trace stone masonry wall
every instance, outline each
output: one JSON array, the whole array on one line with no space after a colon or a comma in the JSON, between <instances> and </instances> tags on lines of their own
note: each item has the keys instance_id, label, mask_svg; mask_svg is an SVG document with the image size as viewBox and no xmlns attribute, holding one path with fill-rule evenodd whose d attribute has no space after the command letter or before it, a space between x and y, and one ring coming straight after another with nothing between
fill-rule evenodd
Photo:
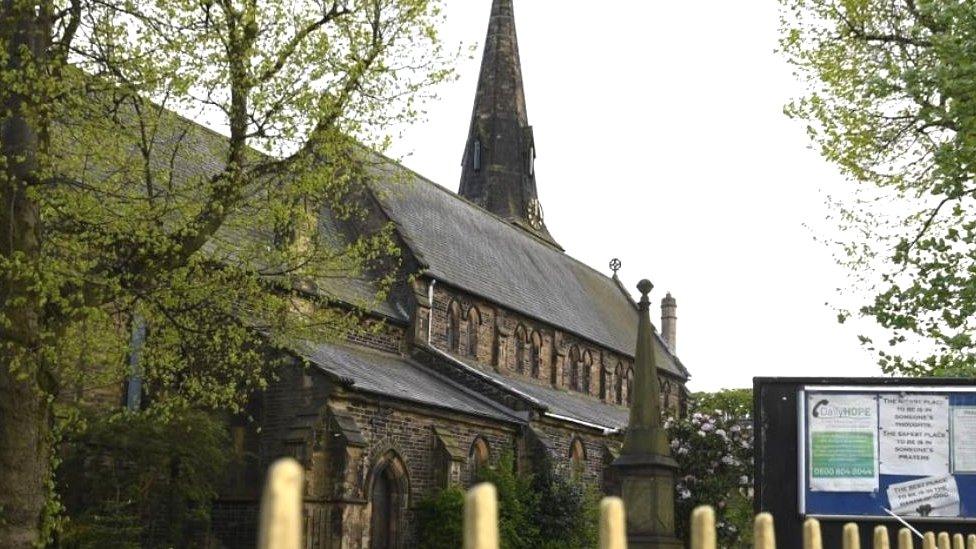
<instances>
[{"instance_id":1,"label":"stone masonry wall","mask_svg":"<svg viewBox=\"0 0 976 549\"><path fill-rule=\"evenodd\" d=\"M588 366L589 388L583 392L593 398L616 404L625 404L628 399L626 382L621 380L621 401L616 400L617 370L623 375L634 365L631 358L501 307L442 283L434 286L432 310L422 305L417 312L418 321L415 326L418 332L415 337L426 338L427 316L431 319L431 344L441 350L452 352L448 337L451 313L456 310L460 315L457 354L477 363L480 367L543 385L572 390L570 357L579 355L581 363ZM677 412L684 406L685 391L682 380L662 371L662 405ZM524 352L527 357L531 356L532 337L538 337L540 344L538 376L534 376L532 367L527 360L521 372L518 363L516 334L521 334L523 329L529 340ZM471 329L477 330L477 349L469 348ZM480 318L480 323L468 322L468 318ZM605 376L601 394L601 374ZM580 369L579 377L583 378L587 375ZM666 385L671 392L663 391ZM418 285L418 292L425 287ZM425 296L420 302L426 304Z\"/></svg>"}]
</instances>

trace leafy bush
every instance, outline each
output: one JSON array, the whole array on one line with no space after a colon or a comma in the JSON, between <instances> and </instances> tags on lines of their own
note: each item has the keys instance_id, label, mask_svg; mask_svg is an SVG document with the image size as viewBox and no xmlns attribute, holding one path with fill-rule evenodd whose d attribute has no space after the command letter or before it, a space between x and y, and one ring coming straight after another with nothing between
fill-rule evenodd
<instances>
[{"instance_id":1,"label":"leafy bush","mask_svg":"<svg viewBox=\"0 0 976 549\"><path fill-rule=\"evenodd\" d=\"M160 418L144 413L124 413L93 417L66 434L65 455L58 477L66 509L67 521L59 543L66 547L172 547L198 545L209 523L210 504L217 492L227 458L228 442L223 424L208 414L194 411L185 411Z\"/></svg>"},{"instance_id":2,"label":"leafy bush","mask_svg":"<svg viewBox=\"0 0 976 549\"><path fill-rule=\"evenodd\" d=\"M463 520L464 492L456 486L451 486L428 496L419 502L415 514L417 522L417 537L419 546L430 549L454 549L463 545Z\"/></svg>"},{"instance_id":3,"label":"leafy bush","mask_svg":"<svg viewBox=\"0 0 976 549\"><path fill-rule=\"evenodd\" d=\"M581 482L559 474L519 475L515 473L512 456L506 454L497 465L479 472L477 481L493 483L498 491L500 544L503 549L565 548L570 549L596 546L597 537L598 495ZM417 518L418 546L433 549L453 549L462 545L463 493L458 487L450 487L426 498L418 505Z\"/></svg>"},{"instance_id":4,"label":"leafy bush","mask_svg":"<svg viewBox=\"0 0 976 549\"><path fill-rule=\"evenodd\" d=\"M599 502L600 494L597 490L567 476L551 473L535 477L533 484L537 495L536 518L539 529L540 547L554 548L588 548L596 546L598 539Z\"/></svg>"},{"instance_id":5,"label":"leafy bush","mask_svg":"<svg viewBox=\"0 0 976 549\"><path fill-rule=\"evenodd\" d=\"M686 536L689 531L691 511L698 505L708 504L715 507L719 540L723 546L740 546L748 543L751 535L752 505L753 443L752 424L742 407L735 407L736 413L730 413L719 408L707 411L699 406L688 418L666 420L665 424L671 443L672 454L679 464L676 486L676 527L679 535ZM734 405L737 397L742 397L744 393L732 394L722 391L720 398ZM697 400L714 405L716 398ZM746 401L751 405L751 395Z\"/></svg>"}]
</instances>

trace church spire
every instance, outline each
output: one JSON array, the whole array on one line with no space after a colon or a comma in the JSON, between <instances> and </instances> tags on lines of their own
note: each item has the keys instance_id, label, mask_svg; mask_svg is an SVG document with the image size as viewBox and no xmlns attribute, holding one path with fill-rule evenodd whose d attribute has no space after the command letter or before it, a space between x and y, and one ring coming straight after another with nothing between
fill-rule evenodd
<instances>
[{"instance_id":1,"label":"church spire","mask_svg":"<svg viewBox=\"0 0 976 549\"><path fill-rule=\"evenodd\" d=\"M515 26L512 0L493 0L490 19L468 137L462 162L462 173L459 192L462 196L557 247L545 225L537 194L534 165L535 147L532 130L528 122Z\"/></svg>"}]
</instances>

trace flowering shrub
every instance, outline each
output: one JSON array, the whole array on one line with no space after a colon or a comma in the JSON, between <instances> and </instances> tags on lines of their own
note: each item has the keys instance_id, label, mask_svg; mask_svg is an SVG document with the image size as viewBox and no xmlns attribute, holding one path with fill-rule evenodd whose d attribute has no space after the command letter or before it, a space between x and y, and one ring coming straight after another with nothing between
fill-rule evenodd
<instances>
[{"instance_id":1,"label":"flowering shrub","mask_svg":"<svg viewBox=\"0 0 976 549\"><path fill-rule=\"evenodd\" d=\"M708 412L696 411L686 418L669 418L665 422L671 444L672 454L679 464L676 482L676 529L681 536L688 536L691 511L698 505L708 504L715 508L719 541L723 547L737 547L748 543L751 533L753 454L753 436L751 419L718 410Z\"/></svg>"}]
</instances>

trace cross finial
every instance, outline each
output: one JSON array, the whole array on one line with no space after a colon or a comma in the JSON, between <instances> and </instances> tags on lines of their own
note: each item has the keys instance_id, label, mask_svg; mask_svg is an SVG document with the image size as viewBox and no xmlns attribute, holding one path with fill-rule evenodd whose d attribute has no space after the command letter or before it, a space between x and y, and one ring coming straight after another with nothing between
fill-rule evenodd
<instances>
[{"instance_id":1,"label":"cross finial","mask_svg":"<svg viewBox=\"0 0 976 549\"><path fill-rule=\"evenodd\" d=\"M622 262L617 258L614 258L610 261L609 266L615 277L617 272L622 266Z\"/></svg>"}]
</instances>

